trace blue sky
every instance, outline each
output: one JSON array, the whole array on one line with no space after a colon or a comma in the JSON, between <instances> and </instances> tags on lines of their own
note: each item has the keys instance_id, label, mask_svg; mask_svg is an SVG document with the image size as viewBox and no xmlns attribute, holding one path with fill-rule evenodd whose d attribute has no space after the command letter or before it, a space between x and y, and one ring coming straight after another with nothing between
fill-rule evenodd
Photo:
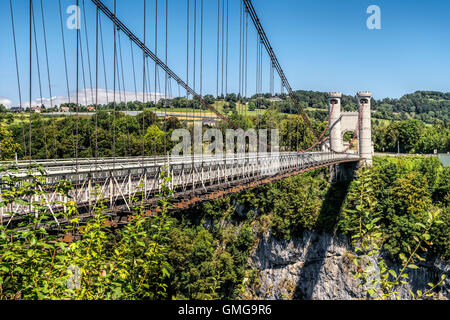
<instances>
[{"instance_id":1,"label":"blue sky","mask_svg":"<svg viewBox=\"0 0 450 320\"><path fill-rule=\"evenodd\" d=\"M376 98L397 97L419 90L449 91L450 57L450 19L450 1L356 0L254 0L254 5L269 38L289 81L294 89L326 91L339 91L352 95L361 90L371 90ZM13 105L19 103L10 17L9 0L1 0L0 5L0 27L4 34L0 38L0 101L11 100ZM67 97L59 17L58 0L43 0L47 34L53 96ZM169 0L168 65L185 80L186 74L186 0ZM216 58L217 0L204 0L205 5L204 62L203 83L204 93L216 93ZM28 101L28 69L29 35L28 0L14 0L13 5L20 65L21 88L23 101ZM238 88L239 46L239 0L229 0L229 80L228 91L236 92ZM143 0L117 0L119 18L142 39L143 36ZM49 97L40 11L40 0L34 0L43 96ZM130 41L122 35L125 89L131 95L135 93L131 59ZM95 67L95 9L90 0L85 0L92 72ZM65 28L71 93L75 92L75 31ZM108 72L108 89L112 89L112 26L103 15L103 24L106 56L106 64L110 66ZM255 87L256 33L251 26L249 34L249 94L253 94ZM151 50L155 51L155 0L147 0L147 44ZM164 61L165 38L164 0L159 0L158 47L158 56ZM378 5L381 10L382 30L370 30L365 26L368 15L365 11L369 5ZM134 54L138 91L142 91L142 56L134 46ZM193 10L194 0L190 0L191 8L190 85L193 86ZM37 78L36 59L34 55L33 60L33 101L40 96ZM263 69L264 79L264 91L269 91L269 60L265 56ZM75 0L61 0L64 12L68 6L75 4ZM87 70L87 55L85 50L86 88L91 88ZM100 63L99 88L104 89L103 70ZM154 69L150 63L151 87L154 92ZM113 9L113 0L104 0L107 6ZM178 95L177 87L172 83L172 95ZM80 66L80 91L84 88ZM164 78L161 71L161 91L164 91ZM84 27L82 23L83 46L85 46ZM197 51L197 71L199 65L199 46ZM199 88L199 71L195 89ZM63 12L65 21L70 15ZM279 80L276 87L279 92Z\"/></svg>"}]
</instances>

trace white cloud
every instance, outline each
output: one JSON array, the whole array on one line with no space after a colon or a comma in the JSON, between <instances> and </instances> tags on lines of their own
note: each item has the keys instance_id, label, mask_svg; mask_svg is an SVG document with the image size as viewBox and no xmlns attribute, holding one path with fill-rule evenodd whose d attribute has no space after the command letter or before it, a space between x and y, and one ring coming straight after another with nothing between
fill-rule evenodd
<instances>
[{"instance_id":1,"label":"white cloud","mask_svg":"<svg viewBox=\"0 0 450 320\"><path fill-rule=\"evenodd\" d=\"M96 89L84 89L78 92L78 102L80 105L87 106L95 103L96 99ZM115 94L115 101L118 103L128 101L126 102L135 101L143 101L143 92L120 92L117 90ZM98 104L106 104L113 101L114 95L113 90L98 89ZM42 98L42 103L47 107L51 107L51 105L58 105L69 102L69 98L65 96L55 96L57 97L47 98ZM148 92L145 97L145 102L151 101L155 101L155 92ZM70 102L75 103L76 101L76 91L70 94ZM31 102L32 106L41 105L41 99L39 98ZM164 94L160 93L156 93L156 101L158 101L162 98L164 98ZM29 101L23 103L23 107L29 106ZM1 96L0 99L0 104L1 103Z\"/></svg>"},{"instance_id":2,"label":"white cloud","mask_svg":"<svg viewBox=\"0 0 450 320\"><path fill-rule=\"evenodd\" d=\"M12 101L9 99L5 97L1 97L0 95L0 104L2 104L6 107L10 107L12 105Z\"/></svg>"}]
</instances>

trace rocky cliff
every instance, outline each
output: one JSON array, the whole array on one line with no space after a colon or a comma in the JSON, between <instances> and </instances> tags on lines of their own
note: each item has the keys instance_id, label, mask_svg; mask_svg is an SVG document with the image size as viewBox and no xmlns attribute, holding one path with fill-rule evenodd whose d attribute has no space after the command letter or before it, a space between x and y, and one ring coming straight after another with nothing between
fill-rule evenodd
<instances>
[{"instance_id":1,"label":"rocky cliff","mask_svg":"<svg viewBox=\"0 0 450 320\"><path fill-rule=\"evenodd\" d=\"M353 277L352 273L355 267L352 262L353 252L347 238L328 234L320 234L312 232L304 232L302 237L286 241L278 241L267 232L260 240L250 259L250 266L259 270L257 285L253 285L252 296L256 299L293 299L338 300L361 299L367 298L364 290L358 287L358 283ZM450 272L450 264L440 261L432 261L426 263L416 270L407 270L410 278L409 284L404 286L400 291L402 298L409 298L409 288L413 291L425 289L429 282L437 283L443 273L447 274L446 284L440 288L438 295L439 299L450 299L449 291L450 285L448 277ZM396 269L400 266L392 265L391 268Z\"/></svg>"}]
</instances>

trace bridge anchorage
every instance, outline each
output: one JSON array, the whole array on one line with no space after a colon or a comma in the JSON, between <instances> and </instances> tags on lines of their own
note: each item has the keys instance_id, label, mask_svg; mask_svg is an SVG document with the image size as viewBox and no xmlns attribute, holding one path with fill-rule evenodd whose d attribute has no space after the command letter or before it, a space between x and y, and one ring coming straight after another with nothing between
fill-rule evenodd
<instances>
[{"instance_id":1,"label":"bridge anchorage","mask_svg":"<svg viewBox=\"0 0 450 320\"><path fill-rule=\"evenodd\" d=\"M362 91L357 93L358 107L358 112L343 112L341 107L342 93L338 92L332 92L328 93L328 102L330 122L329 124L330 130L330 137L323 147L337 153L349 153L358 154L360 158L359 163L343 164L336 164L331 167L331 182L346 181L353 179L356 167L360 167L367 165L371 166L374 150L372 139L371 124L371 99L372 93L368 91ZM354 132L351 142L344 142L344 135L348 132ZM350 150L355 144L357 147L357 151Z\"/></svg>"}]
</instances>

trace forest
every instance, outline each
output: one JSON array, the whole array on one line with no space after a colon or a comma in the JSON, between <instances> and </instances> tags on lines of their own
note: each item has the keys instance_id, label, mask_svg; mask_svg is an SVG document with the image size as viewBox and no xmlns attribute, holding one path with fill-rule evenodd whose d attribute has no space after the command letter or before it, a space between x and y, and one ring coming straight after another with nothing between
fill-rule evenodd
<instances>
[{"instance_id":1,"label":"forest","mask_svg":"<svg viewBox=\"0 0 450 320\"><path fill-rule=\"evenodd\" d=\"M390 120L401 120L416 119L430 124L436 121L448 122L450 119L450 93L445 93L433 91L418 91L411 94L407 94L397 99L390 98L376 99L372 99L372 110L374 110L373 116L374 118ZM296 93L299 99L304 105L304 107L324 109L327 109L327 98L326 93L310 91L297 91ZM344 111L356 111L357 102L356 97L343 95L342 104Z\"/></svg>"},{"instance_id":2,"label":"forest","mask_svg":"<svg viewBox=\"0 0 450 320\"><path fill-rule=\"evenodd\" d=\"M17 152L19 160L29 157L31 135L31 154L34 159L56 159L77 157L86 158L91 157L132 156L164 154L177 143L170 140L173 130L180 128L192 129L192 121L183 120L182 117L169 116L165 119L156 115L150 104L145 107L145 112L135 116L127 115L120 111L113 112L108 106L104 106L95 114L78 116L37 114L23 114L0 113L0 160L13 160ZM373 139L375 152L386 152L419 154L450 153L450 122L436 120L430 124L417 119L386 121L374 118L372 122ZM249 102L248 113L242 111L243 104L236 104L237 99L236 95L228 95L222 103L222 109L234 123L245 129L264 129L277 128L280 132L280 145L283 150L305 150L317 140L307 127L302 117L298 114L279 112L279 104L291 105L290 101L270 103L265 108L266 98L257 97ZM315 132L321 132L326 128L328 116L326 111L308 110ZM198 101L179 98L170 101L174 109L177 105L182 110L189 105L192 114L199 103ZM218 123L218 128L224 130L232 127L227 123ZM354 133L349 133L343 138L350 141ZM161 100L157 108L163 108L164 104ZM209 99L214 102L212 95ZM289 110L294 110L292 105ZM171 109L160 109L166 111Z\"/></svg>"},{"instance_id":3,"label":"forest","mask_svg":"<svg viewBox=\"0 0 450 320\"><path fill-rule=\"evenodd\" d=\"M26 159L29 155L30 144L31 139L31 153L34 159L50 159L73 158L77 155L81 158L123 156L141 156L143 151L147 155L165 154L178 142L170 141L173 130L180 128L187 128L192 131L192 121L180 120L176 117L158 118L155 113L149 110L136 116L130 116L120 112L99 111L97 116L66 116L53 118L40 114L32 114L30 118L19 119L8 124L4 122L0 134L0 144L3 148L1 159L6 160L13 160L16 152L19 159ZM288 117L273 110L268 110L257 116L250 116L246 118L235 111L230 113L229 117L235 124L247 129L252 129L279 128L282 146L294 149L306 148L313 144L315 138L312 133L308 131L301 117ZM326 123L319 121L312 122L318 132L325 129ZM233 128L227 123L219 123L218 127L223 130ZM30 126L32 140L30 136Z\"/></svg>"},{"instance_id":4,"label":"forest","mask_svg":"<svg viewBox=\"0 0 450 320\"><path fill-rule=\"evenodd\" d=\"M434 91L419 91L397 98L372 99L373 118L391 120L401 120L416 119L431 124L437 121L447 123L450 119L450 92L446 93ZM286 94L277 94L277 101L270 101L274 97L271 93L261 94L256 94L248 98L233 93L218 97L208 94L203 97L206 102L211 105L217 100L229 103L249 103L251 109L268 109L275 105L276 110L283 113L296 114L298 110ZM205 109L198 100L184 97L176 97L171 99L160 99L157 103L151 102L144 103L137 101L132 101L106 104L97 106L97 110L110 110L114 108L118 111L142 111L143 109L156 108L162 109L165 105L176 108L197 109ZM303 108L311 114L321 114L317 111L324 111L328 108L326 92L298 90L295 93ZM357 111L357 97L343 94L342 99L342 106L344 111ZM76 103L66 103L59 106L44 106L44 112L58 112L60 107L68 107L74 113L77 109ZM5 113L9 110L0 103L0 114ZM87 106L79 106L78 112L87 112ZM30 108L24 107L25 112Z\"/></svg>"}]
</instances>

